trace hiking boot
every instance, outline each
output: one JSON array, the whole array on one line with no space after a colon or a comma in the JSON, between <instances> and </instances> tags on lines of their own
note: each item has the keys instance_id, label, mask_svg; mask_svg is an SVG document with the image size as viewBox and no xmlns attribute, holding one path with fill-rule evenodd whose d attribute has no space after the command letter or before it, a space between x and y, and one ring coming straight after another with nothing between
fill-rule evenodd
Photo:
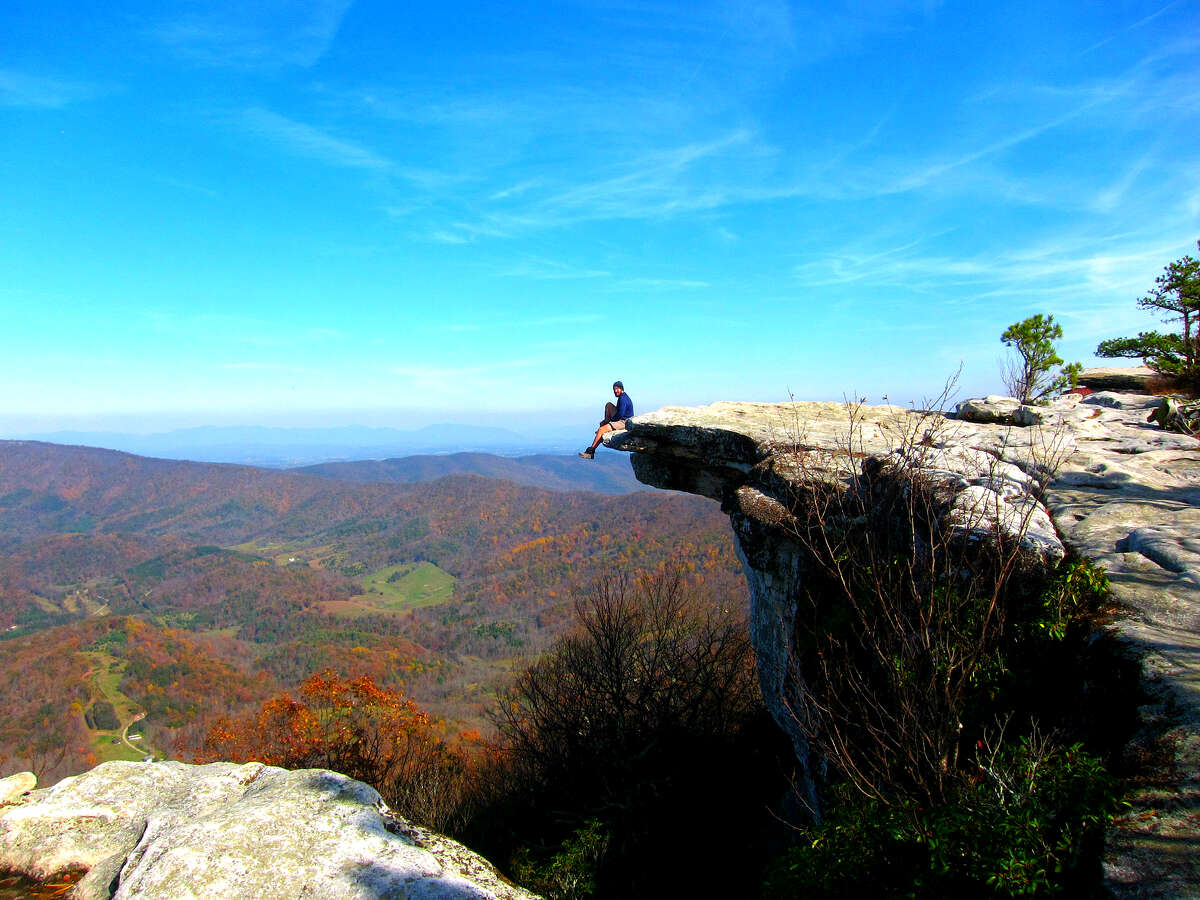
<instances>
[{"instance_id":1,"label":"hiking boot","mask_svg":"<svg viewBox=\"0 0 1200 900\"><path fill-rule=\"evenodd\" d=\"M595 452L593 448L588 448L583 451L579 452L578 456L585 459L595 459Z\"/></svg>"}]
</instances>

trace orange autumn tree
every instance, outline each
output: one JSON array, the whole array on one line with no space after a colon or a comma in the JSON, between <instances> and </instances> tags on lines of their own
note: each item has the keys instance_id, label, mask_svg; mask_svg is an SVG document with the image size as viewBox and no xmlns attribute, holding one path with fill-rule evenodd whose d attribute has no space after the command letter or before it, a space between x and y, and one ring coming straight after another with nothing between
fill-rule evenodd
<instances>
[{"instance_id":1,"label":"orange autumn tree","mask_svg":"<svg viewBox=\"0 0 1200 900\"><path fill-rule=\"evenodd\" d=\"M328 670L312 675L300 688L300 700L285 693L266 702L258 712L214 722L196 756L198 761L256 761L288 768L328 768L373 785L392 808L416 823L441 831L453 830L465 815L470 783L467 753L443 739L444 725L397 691L380 688L367 676L347 679Z\"/></svg>"}]
</instances>

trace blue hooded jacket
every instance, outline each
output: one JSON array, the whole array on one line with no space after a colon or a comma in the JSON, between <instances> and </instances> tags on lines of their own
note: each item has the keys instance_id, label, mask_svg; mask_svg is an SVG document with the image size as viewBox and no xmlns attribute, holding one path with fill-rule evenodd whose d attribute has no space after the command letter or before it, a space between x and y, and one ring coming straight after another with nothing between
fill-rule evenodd
<instances>
[{"instance_id":1,"label":"blue hooded jacket","mask_svg":"<svg viewBox=\"0 0 1200 900\"><path fill-rule=\"evenodd\" d=\"M622 420L630 418L634 415L632 402L628 394L623 391L617 400L617 407L616 418Z\"/></svg>"}]
</instances>

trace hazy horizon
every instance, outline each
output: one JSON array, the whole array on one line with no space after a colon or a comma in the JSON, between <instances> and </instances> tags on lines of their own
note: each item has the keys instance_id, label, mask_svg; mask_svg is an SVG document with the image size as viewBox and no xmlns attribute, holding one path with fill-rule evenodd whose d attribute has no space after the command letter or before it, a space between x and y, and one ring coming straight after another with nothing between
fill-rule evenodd
<instances>
[{"instance_id":1,"label":"hazy horizon","mask_svg":"<svg viewBox=\"0 0 1200 900\"><path fill-rule=\"evenodd\" d=\"M585 444L587 435L579 436L567 428L518 431L501 427L451 423L437 423L408 429L381 427L344 426L305 428L262 425L203 426L144 432L69 430L0 434L0 440L27 440L121 451L143 456L202 462L225 462L283 468L303 466L326 462L378 460L414 456L477 453L513 458L543 454L567 455Z\"/></svg>"}]
</instances>

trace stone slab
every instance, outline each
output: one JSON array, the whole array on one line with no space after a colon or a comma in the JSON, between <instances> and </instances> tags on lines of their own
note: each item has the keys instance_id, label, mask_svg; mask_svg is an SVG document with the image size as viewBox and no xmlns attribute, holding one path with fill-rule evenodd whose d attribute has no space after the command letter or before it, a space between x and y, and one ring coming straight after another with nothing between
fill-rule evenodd
<instances>
[{"instance_id":1,"label":"stone slab","mask_svg":"<svg viewBox=\"0 0 1200 900\"><path fill-rule=\"evenodd\" d=\"M261 765L108 762L45 790L34 791L0 812L0 870L9 869L43 879L68 871L89 870L73 894L85 900L180 900L220 898L251 900L302 897L316 900L523 900L534 896L506 882L487 861L456 842L413 825L389 811L372 787L327 770L289 770Z\"/></svg>"}]
</instances>

